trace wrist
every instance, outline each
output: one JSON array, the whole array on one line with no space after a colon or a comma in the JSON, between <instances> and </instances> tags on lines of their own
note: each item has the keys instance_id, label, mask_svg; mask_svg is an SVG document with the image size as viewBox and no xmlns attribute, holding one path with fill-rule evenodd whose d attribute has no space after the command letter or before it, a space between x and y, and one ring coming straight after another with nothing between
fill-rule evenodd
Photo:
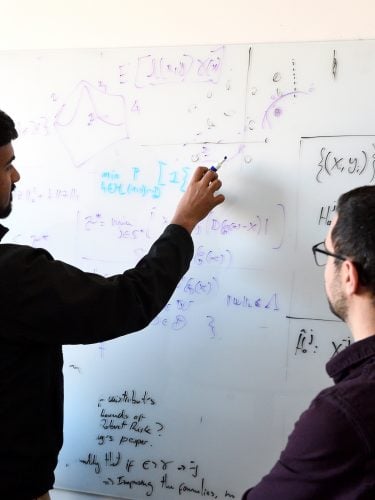
<instances>
[{"instance_id":1,"label":"wrist","mask_svg":"<svg viewBox=\"0 0 375 500\"><path fill-rule=\"evenodd\" d=\"M173 219L169 222L172 224L180 225L181 226L185 229L191 234L191 233L194 228L196 224L192 221L188 219L176 216L172 218Z\"/></svg>"}]
</instances>

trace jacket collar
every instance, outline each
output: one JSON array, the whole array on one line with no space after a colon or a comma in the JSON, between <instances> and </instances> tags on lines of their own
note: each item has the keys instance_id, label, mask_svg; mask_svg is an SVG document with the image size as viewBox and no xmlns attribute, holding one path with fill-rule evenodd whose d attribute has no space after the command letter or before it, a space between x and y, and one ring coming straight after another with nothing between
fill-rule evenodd
<instances>
[{"instance_id":1,"label":"jacket collar","mask_svg":"<svg viewBox=\"0 0 375 500\"><path fill-rule=\"evenodd\" d=\"M360 364L367 359L375 355L375 334L362 340L355 342L333 357L326 365L326 370L329 376L334 379L335 384L346 377L355 366Z\"/></svg>"},{"instance_id":2,"label":"jacket collar","mask_svg":"<svg viewBox=\"0 0 375 500\"><path fill-rule=\"evenodd\" d=\"M0 224L0 241L4 236L9 230L9 229L5 227Z\"/></svg>"}]
</instances>

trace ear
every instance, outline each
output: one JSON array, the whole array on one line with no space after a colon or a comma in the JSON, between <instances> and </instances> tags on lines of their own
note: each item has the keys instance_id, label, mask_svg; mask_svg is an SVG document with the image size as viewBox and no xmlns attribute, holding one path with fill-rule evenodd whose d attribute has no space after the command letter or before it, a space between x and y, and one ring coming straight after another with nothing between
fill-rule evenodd
<instances>
[{"instance_id":1,"label":"ear","mask_svg":"<svg viewBox=\"0 0 375 500\"><path fill-rule=\"evenodd\" d=\"M356 266L351 261L347 260L342 263L342 276L344 289L347 295L353 295L359 292L360 284L359 277Z\"/></svg>"}]
</instances>

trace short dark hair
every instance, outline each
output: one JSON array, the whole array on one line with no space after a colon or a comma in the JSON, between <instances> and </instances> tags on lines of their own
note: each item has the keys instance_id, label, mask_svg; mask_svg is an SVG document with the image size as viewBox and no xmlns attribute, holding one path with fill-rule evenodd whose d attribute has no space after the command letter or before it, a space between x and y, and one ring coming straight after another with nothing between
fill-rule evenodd
<instances>
[{"instance_id":1,"label":"short dark hair","mask_svg":"<svg viewBox=\"0 0 375 500\"><path fill-rule=\"evenodd\" d=\"M14 122L4 111L0 110L0 147L8 144L19 136L18 135Z\"/></svg>"},{"instance_id":2,"label":"short dark hair","mask_svg":"<svg viewBox=\"0 0 375 500\"><path fill-rule=\"evenodd\" d=\"M375 186L362 186L342 194L339 198L336 209L338 217L335 225L332 231L331 235L335 253L349 257L355 264L359 275L360 283L368 288L375 297ZM337 266L341 265L342 261L335 260Z\"/></svg>"}]
</instances>

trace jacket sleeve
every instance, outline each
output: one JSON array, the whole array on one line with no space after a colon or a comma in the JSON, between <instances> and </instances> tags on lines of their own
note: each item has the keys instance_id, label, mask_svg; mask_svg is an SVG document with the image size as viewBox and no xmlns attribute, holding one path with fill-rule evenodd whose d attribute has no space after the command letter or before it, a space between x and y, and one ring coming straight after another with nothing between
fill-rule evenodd
<instances>
[{"instance_id":1,"label":"jacket sleeve","mask_svg":"<svg viewBox=\"0 0 375 500\"><path fill-rule=\"evenodd\" d=\"M335 498L357 498L354 492L350 497L351 488L357 488L359 483L355 479L356 470L359 478L362 473L361 468L366 453L365 448L347 415L335 404L330 399L318 396L301 416L289 438L287 444L278 461L269 473L253 488L249 490L243 495L242 500L309 500L313 499L328 500Z\"/></svg>"},{"instance_id":2,"label":"jacket sleeve","mask_svg":"<svg viewBox=\"0 0 375 500\"><path fill-rule=\"evenodd\" d=\"M4 307L2 326L2 335L9 339L64 344L93 343L113 338L142 329L160 312L167 303L183 275L188 269L193 253L193 244L190 234L179 225L169 225L134 269L127 270L122 274L106 278L96 274L87 273L60 261L55 260L45 250L16 245L1 245L2 282L0 286L0 299Z\"/></svg>"}]
</instances>

